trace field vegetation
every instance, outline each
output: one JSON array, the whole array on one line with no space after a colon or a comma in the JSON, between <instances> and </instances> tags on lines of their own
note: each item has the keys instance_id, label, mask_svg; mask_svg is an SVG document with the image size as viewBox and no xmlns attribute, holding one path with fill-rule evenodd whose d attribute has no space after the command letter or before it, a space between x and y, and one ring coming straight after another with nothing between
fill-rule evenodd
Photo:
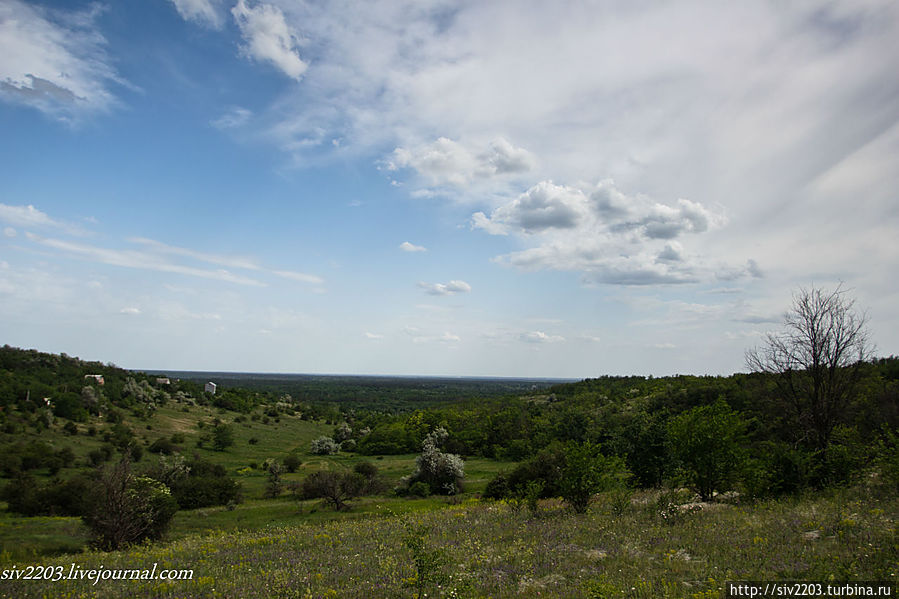
<instances>
[{"instance_id":1,"label":"field vegetation","mask_svg":"<svg viewBox=\"0 0 899 599\"><path fill-rule=\"evenodd\" d=\"M839 290L800 292L783 335L770 335L765 346L746 354L753 373L719 377L604 377L542 387L532 382L397 380L397 402L375 402L389 379L338 380L330 397L323 379L303 382L318 390L286 393L281 378L205 391L198 381L129 371L102 364L6 346L0 349L0 471L4 511L0 516L0 566L34 563L140 568L156 562L197 571L190 582L111 584L89 589L82 583L0 581L6 596L100 596L471 597L718 597L724 580L894 580L899 566L899 534L896 529L899 474L899 358L873 358L866 340L865 320ZM416 388L424 390L419 406L412 400Z\"/></svg>"}]
</instances>

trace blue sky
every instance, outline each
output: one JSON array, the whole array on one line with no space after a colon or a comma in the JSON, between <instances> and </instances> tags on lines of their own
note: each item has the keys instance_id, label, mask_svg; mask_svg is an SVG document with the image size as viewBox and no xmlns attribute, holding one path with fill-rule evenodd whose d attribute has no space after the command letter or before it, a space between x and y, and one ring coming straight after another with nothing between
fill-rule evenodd
<instances>
[{"instance_id":1,"label":"blue sky","mask_svg":"<svg viewBox=\"0 0 899 599\"><path fill-rule=\"evenodd\" d=\"M798 287L844 285L867 311L879 355L899 354L899 242L899 5L889 0L793 3L647 2L531 2L170 0L107 2L1 0L0 22L0 342L141 368L325 373L587 377L605 374L727 374L744 369L743 353L779 324Z\"/></svg>"}]
</instances>

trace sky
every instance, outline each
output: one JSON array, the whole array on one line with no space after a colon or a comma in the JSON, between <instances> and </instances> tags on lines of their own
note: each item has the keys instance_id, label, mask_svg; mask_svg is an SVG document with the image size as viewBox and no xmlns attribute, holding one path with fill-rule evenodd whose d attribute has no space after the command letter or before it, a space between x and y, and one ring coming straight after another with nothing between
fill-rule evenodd
<instances>
[{"instance_id":1,"label":"sky","mask_svg":"<svg viewBox=\"0 0 899 599\"><path fill-rule=\"evenodd\" d=\"M892 0L766 2L666 1L216 0L0 1L0 343L110 362L127 368L262 372L582 378L606 375L728 374L746 370L744 354L780 326L800 288L841 286L867 316L877 355L899 354L899 62L899 4Z\"/></svg>"}]
</instances>

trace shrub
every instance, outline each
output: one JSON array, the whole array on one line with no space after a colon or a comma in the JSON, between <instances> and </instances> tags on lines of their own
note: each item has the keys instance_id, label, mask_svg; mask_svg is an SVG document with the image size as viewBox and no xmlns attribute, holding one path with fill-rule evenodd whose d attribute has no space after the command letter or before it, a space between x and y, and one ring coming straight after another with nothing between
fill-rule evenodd
<instances>
[{"instance_id":1,"label":"shrub","mask_svg":"<svg viewBox=\"0 0 899 599\"><path fill-rule=\"evenodd\" d=\"M213 447L218 451L223 451L234 444L234 437L232 427L226 424L218 424L213 430Z\"/></svg>"},{"instance_id":2,"label":"shrub","mask_svg":"<svg viewBox=\"0 0 899 599\"><path fill-rule=\"evenodd\" d=\"M718 400L715 404L698 407L678 415L669 422L669 437L674 455L680 462L688 485L705 500L711 499L715 491L728 491L736 473L742 469L745 459L743 448L746 425L739 415L731 410L723 400Z\"/></svg>"},{"instance_id":3,"label":"shrub","mask_svg":"<svg viewBox=\"0 0 899 599\"><path fill-rule=\"evenodd\" d=\"M284 458L283 464L287 472L293 473L297 471L302 462L299 457L295 454L291 453Z\"/></svg>"},{"instance_id":4,"label":"shrub","mask_svg":"<svg viewBox=\"0 0 899 599\"><path fill-rule=\"evenodd\" d=\"M508 482L510 495L523 494L530 481L536 481L542 484L540 498L557 497L561 495L561 474L565 464L564 447L560 444L554 444L542 450L533 458L515 468L509 475Z\"/></svg>"},{"instance_id":5,"label":"shrub","mask_svg":"<svg viewBox=\"0 0 899 599\"><path fill-rule=\"evenodd\" d=\"M170 455L177 452L181 449L168 438L162 437L153 442L148 449L151 453Z\"/></svg>"},{"instance_id":6,"label":"shrub","mask_svg":"<svg viewBox=\"0 0 899 599\"><path fill-rule=\"evenodd\" d=\"M565 462L560 481L561 496L576 513L586 513L594 494L601 492L623 487L629 475L622 459L616 456L604 456L595 445L589 443L577 444L571 443L565 450Z\"/></svg>"},{"instance_id":7,"label":"shrub","mask_svg":"<svg viewBox=\"0 0 899 599\"><path fill-rule=\"evenodd\" d=\"M339 445L331 437L323 436L316 439L311 442L311 452L316 455L332 455L338 453L339 449Z\"/></svg>"},{"instance_id":8,"label":"shrub","mask_svg":"<svg viewBox=\"0 0 899 599\"><path fill-rule=\"evenodd\" d=\"M464 477L464 462L458 455L440 452L439 446L449 435L443 427L439 427L425 437L422 446L421 454L416 458L416 469L407 480L409 485L419 482L423 482L429 486L430 494L453 495L462 491L462 481Z\"/></svg>"},{"instance_id":9,"label":"shrub","mask_svg":"<svg viewBox=\"0 0 899 599\"><path fill-rule=\"evenodd\" d=\"M132 476L128 460L122 460L112 469L100 474L90 507L82 518L92 533L92 546L102 550L116 550L147 539L159 539L165 532L179 506L164 483L147 477Z\"/></svg>"},{"instance_id":10,"label":"shrub","mask_svg":"<svg viewBox=\"0 0 899 599\"><path fill-rule=\"evenodd\" d=\"M508 478L506 474L501 472L488 482L482 495L483 498L488 499L500 500L508 497L510 493L510 488Z\"/></svg>"},{"instance_id":11,"label":"shrub","mask_svg":"<svg viewBox=\"0 0 899 599\"><path fill-rule=\"evenodd\" d=\"M281 475L283 471L283 467L281 463L276 460L271 460L268 464L267 470L268 472L268 478L265 490L265 496L271 498L277 497L283 492L284 484Z\"/></svg>"},{"instance_id":12,"label":"shrub","mask_svg":"<svg viewBox=\"0 0 899 599\"><path fill-rule=\"evenodd\" d=\"M312 473L303 481L302 490L302 497L308 499L321 498L333 506L335 510L341 511L348 507L347 502L353 498L360 496L365 488L366 482L363 476L355 472L341 472L320 470Z\"/></svg>"},{"instance_id":13,"label":"shrub","mask_svg":"<svg viewBox=\"0 0 899 599\"><path fill-rule=\"evenodd\" d=\"M411 484L408 489L407 494L410 496L424 498L428 497L431 493L430 488L428 484L422 481L418 481Z\"/></svg>"}]
</instances>

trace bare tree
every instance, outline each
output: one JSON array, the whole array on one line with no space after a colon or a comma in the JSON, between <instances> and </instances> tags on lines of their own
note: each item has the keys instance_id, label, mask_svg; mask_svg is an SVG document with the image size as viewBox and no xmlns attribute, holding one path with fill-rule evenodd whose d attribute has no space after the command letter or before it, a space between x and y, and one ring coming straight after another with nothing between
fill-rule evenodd
<instances>
[{"instance_id":1,"label":"bare tree","mask_svg":"<svg viewBox=\"0 0 899 599\"><path fill-rule=\"evenodd\" d=\"M802 288L794 295L793 306L785 316L785 330L779 334L768 333L763 347L750 350L746 355L746 362L750 370L774 375L778 391L792 409L797 422L818 450L827 450L834 428L839 424L854 396L863 363L871 358L874 350L868 339L867 314L856 312L855 302L840 285L833 292L815 288L808 289Z\"/></svg>"}]
</instances>

